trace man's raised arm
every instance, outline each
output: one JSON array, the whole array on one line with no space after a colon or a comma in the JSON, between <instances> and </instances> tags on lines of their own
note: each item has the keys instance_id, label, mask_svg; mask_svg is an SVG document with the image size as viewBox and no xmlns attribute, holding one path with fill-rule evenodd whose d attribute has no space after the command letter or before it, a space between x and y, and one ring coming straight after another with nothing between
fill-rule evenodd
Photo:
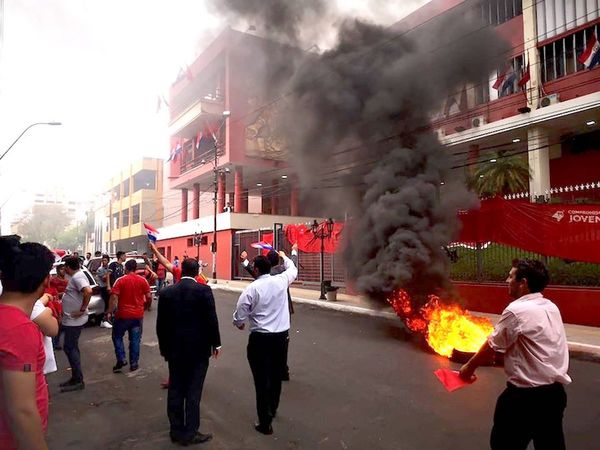
<instances>
[{"instance_id":1,"label":"man's raised arm","mask_svg":"<svg viewBox=\"0 0 600 450\"><path fill-rule=\"evenodd\" d=\"M166 270L170 272L171 274L173 271L173 265L170 261L159 252L154 243L150 242L149 242L148 246L149 248L158 260L158 262L164 266Z\"/></svg>"}]
</instances>

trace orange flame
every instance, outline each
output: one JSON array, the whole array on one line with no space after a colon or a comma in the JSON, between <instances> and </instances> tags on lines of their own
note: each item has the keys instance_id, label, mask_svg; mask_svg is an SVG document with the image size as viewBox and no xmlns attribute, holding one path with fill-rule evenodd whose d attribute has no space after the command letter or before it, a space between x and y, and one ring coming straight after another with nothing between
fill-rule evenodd
<instances>
[{"instance_id":1,"label":"orange flame","mask_svg":"<svg viewBox=\"0 0 600 450\"><path fill-rule=\"evenodd\" d=\"M431 348L437 353L450 358L453 349L465 352L477 352L493 330L493 326L489 319L475 317L457 305L445 305L440 303L440 298L432 294L428 298L428 302L419 311L414 311L408 293L403 290L397 290L388 300L397 314L405 323L411 331L423 334Z\"/></svg>"}]
</instances>

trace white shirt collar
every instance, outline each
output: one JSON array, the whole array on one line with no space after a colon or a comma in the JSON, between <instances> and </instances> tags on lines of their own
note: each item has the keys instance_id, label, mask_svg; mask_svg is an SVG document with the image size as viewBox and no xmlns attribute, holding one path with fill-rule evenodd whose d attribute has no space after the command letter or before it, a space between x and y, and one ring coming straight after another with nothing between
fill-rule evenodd
<instances>
[{"instance_id":1,"label":"white shirt collar","mask_svg":"<svg viewBox=\"0 0 600 450\"><path fill-rule=\"evenodd\" d=\"M195 278L187 276L182 276L180 280L187 279L194 280L192 281L197 282Z\"/></svg>"},{"instance_id":2,"label":"white shirt collar","mask_svg":"<svg viewBox=\"0 0 600 450\"><path fill-rule=\"evenodd\" d=\"M263 274L265 275L261 275L256 279L262 279L266 277L270 277L270 274Z\"/></svg>"},{"instance_id":3,"label":"white shirt collar","mask_svg":"<svg viewBox=\"0 0 600 450\"><path fill-rule=\"evenodd\" d=\"M541 292L534 292L536 293L532 293L524 295L517 299L519 301L527 301L535 299L542 298L543 296Z\"/></svg>"}]
</instances>

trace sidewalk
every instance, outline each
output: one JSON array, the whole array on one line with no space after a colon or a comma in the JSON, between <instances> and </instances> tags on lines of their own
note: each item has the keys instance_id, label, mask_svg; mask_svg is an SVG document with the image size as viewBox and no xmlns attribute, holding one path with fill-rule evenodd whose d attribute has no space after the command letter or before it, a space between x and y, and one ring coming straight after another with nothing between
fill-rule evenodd
<instances>
[{"instance_id":1,"label":"sidewalk","mask_svg":"<svg viewBox=\"0 0 600 450\"><path fill-rule=\"evenodd\" d=\"M319 300L320 292L316 290L296 287L292 287L290 290L293 301L302 304L307 304L327 309L360 314L389 319L397 319L396 315L390 307L372 302L365 298L346 294L337 294L337 301L333 302ZM570 352L578 354L582 354L595 357L600 357L600 328L569 324L565 324L565 328ZM226 280L218 280L217 285L211 282L210 286L215 289L239 293L248 285L250 281ZM500 316L494 314L471 312L475 315L489 318L495 324Z\"/></svg>"}]
</instances>

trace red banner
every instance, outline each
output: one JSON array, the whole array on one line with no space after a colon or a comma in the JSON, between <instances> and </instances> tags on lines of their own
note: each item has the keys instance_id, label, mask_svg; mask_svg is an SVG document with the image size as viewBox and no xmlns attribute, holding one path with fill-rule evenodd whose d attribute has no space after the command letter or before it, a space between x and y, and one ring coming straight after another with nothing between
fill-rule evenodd
<instances>
[{"instance_id":1,"label":"red banner","mask_svg":"<svg viewBox=\"0 0 600 450\"><path fill-rule=\"evenodd\" d=\"M320 253L321 245L321 239L312 232L311 228L303 224L297 225L286 225L284 230L287 241L291 244L297 243L299 250L309 253ZM331 237L324 239L324 249L325 253L334 253L339 249L344 223L334 223Z\"/></svg>"},{"instance_id":2,"label":"red banner","mask_svg":"<svg viewBox=\"0 0 600 450\"><path fill-rule=\"evenodd\" d=\"M600 263L600 206L594 205L537 204L521 201L508 201L501 198L482 201L480 209L458 214L463 224L459 241L471 243L495 242L519 248L544 255L586 262Z\"/></svg>"}]
</instances>

